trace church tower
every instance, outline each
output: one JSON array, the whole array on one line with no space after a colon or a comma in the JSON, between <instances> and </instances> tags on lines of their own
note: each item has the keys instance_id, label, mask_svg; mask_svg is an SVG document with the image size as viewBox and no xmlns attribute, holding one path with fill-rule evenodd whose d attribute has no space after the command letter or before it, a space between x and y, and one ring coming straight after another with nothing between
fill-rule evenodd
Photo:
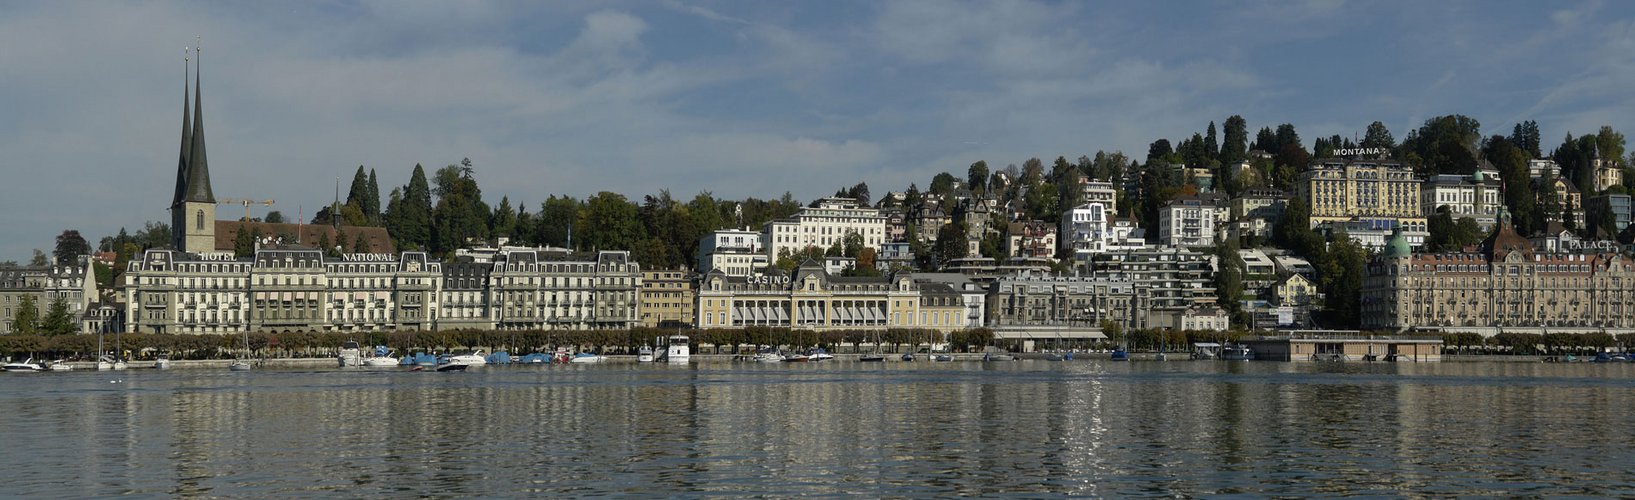
<instances>
[{"instance_id":1,"label":"church tower","mask_svg":"<svg viewBox=\"0 0 1635 500\"><path fill-rule=\"evenodd\" d=\"M184 56L184 92L183 127L177 176L172 207L172 245L174 249L192 253L215 252L215 213L216 203L210 183L202 116L201 81L198 68L194 67L192 95L192 118L188 116L187 60ZM199 47L194 47L194 60L200 59Z\"/></svg>"}]
</instances>

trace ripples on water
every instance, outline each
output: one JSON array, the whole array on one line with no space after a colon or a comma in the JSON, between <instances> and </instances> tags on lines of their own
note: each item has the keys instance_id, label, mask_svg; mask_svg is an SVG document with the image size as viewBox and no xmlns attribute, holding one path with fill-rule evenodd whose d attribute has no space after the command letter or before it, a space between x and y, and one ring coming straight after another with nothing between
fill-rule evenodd
<instances>
[{"instance_id":1,"label":"ripples on water","mask_svg":"<svg viewBox=\"0 0 1635 500\"><path fill-rule=\"evenodd\" d=\"M88 497L120 494L205 496L340 495L352 496L689 495L769 495L939 496L996 494L1113 496L1230 495L1564 495L1627 496L1635 494L1635 453L1630 452L1635 365L1466 363L1333 365L1248 362L1025 362L1010 363L930 363L698 364L682 367L625 364L484 368L461 374L345 371L151 371L0 374L3 495Z\"/></svg>"}]
</instances>

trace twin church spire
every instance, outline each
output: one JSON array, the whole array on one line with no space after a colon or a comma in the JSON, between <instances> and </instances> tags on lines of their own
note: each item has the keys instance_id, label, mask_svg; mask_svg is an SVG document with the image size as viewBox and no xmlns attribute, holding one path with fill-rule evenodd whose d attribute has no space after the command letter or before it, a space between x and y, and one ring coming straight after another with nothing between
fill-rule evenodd
<instances>
[{"instance_id":1,"label":"twin church spire","mask_svg":"<svg viewBox=\"0 0 1635 500\"><path fill-rule=\"evenodd\" d=\"M200 52L196 45L190 50L191 58L184 55L184 92L182 133L173 199L170 209L172 218L171 230L172 248L191 253L216 252L215 231L215 199L211 188L202 115L202 88L199 67ZM188 72L191 68L193 81L190 97L188 85Z\"/></svg>"},{"instance_id":2,"label":"twin church spire","mask_svg":"<svg viewBox=\"0 0 1635 500\"><path fill-rule=\"evenodd\" d=\"M182 132L178 167L172 209L176 209L184 203L216 203L210 182L202 114L202 101L201 97L202 83L198 70L200 55L199 47L192 47L192 60L184 55L184 102ZM189 92L187 78L189 69L193 70L192 106L189 110Z\"/></svg>"}]
</instances>

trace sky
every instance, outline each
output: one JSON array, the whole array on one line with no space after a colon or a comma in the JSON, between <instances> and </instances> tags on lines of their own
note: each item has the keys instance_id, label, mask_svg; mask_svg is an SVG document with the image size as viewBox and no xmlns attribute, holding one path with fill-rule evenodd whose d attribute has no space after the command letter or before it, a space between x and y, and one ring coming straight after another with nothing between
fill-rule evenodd
<instances>
[{"instance_id":1,"label":"sky","mask_svg":"<svg viewBox=\"0 0 1635 500\"><path fill-rule=\"evenodd\" d=\"M167 221L180 141L184 49L201 36L204 115L213 188L217 198L276 199L274 210L307 217L332 199L337 176L344 191L358 165L378 171L383 197L421 163L429 173L467 157L491 206L505 196L534 212L551 193L580 197L611 190L636 200L664 189L685 200L704 190L726 198L793 196L806 201L864 181L876 194L927 183L938 172L962 173L978 159L994 167L1120 150L1139 158L1158 137L1176 142L1234 114L1245 116L1251 130L1292 122L1306 143L1334 134L1357 138L1373 120L1385 123L1398 140L1430 117L1458 113L1478 119L1485 134L1507 134L1519 120L1537 120L1546 149L1607 124L1624 132L1635 126L1635 2L1313 1L1192 2L862 1L721 2L695 0L500 2L390 0L318 2L0 2L0 172L8 182L0 196L0 260L26 261L34 248L50 252L61 231L75 228L91 242L149 221ZM218 218L241 217L243 207L222 206Z\"/></svg>"}]
</instances>

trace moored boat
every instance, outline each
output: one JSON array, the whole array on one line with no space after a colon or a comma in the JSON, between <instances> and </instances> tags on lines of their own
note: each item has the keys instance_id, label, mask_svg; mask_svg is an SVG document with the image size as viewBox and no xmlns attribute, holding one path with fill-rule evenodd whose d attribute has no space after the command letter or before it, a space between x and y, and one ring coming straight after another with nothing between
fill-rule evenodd
<instances>
[{"instance_id":1,"label":"moored boat","mask_svg":"<svg viewBox=\"0 0 1635 500\"><path fill-rule=\"evenodd\" d=\"M672 335L668 337L668 346L663 356L665 361L672 364L684 364L690 362L690 338L685 335Z\"/></svg>"},{"instance_id":2,"label":"moored boat","mask_svg":"<svg viewBox=\"0 0 1635 500\"><path fill-rule=\"evenodd\" d=\"M810 361L810 357L804 354L798 353L790 353L782 355L782 361L787 362L806 362Z\"/></svg>"},{"instance_id":3,"label":"moored boat","mask_svg":"<svg viewBox=\"0 0 1635 500\"><path fill-rule=\"evenodd\" d=\"M651 346L645 346L645 345L638 350L638 354L637 361L643 363L655 361L654 350Z\"/></svg>"},{"instance_id":4,"label":"moored boat","mask_svg":"<svg viewBox=\"0 0 1635 500\"><path fill-rule=\"evenodd\" d=\"M591 363L599 363L605 360L605 357L597 354L586 352L582 352L574 355L568 362L573 363L586 364Z\"/></svg>"},{"instance_id":5,"label":"moored boat","mask_svg":"<svg viewBox=\"0 0 1635 500\"><path fill-rule=\"evenodd\" d=\"M9 362L3 365L4 371L10 372L14 371L21 372L31 372L45 371L45 367L37 363L36 364L32 358L28 358L24 361L20 362Z\"/></svg>"},{"instance_id":6,"label":"moored boat","mask_svg":"<svg viewBox=\"0 0 1635 500\"><path fill-rule=\"evenodd\" d=\"M1220 360L1235 361L1252 360L1254 357L1254 353L1248 346L1241 344L1227 344L1221 348Z\"/></svg>"},{"instance_id":7,"label":"moored boat","mask_svg":"<svg viewBox=\"0 0 1635 500\"><path fill-rule=\"evenodd\" d=\"M352 340L346 340L343 344L339 352L337 359L339 367L355 367L362 366L362 351L358 343Z\"/></svg>"},{"instance_id":8,"label":"moored boat","mask_svg":"<svg viewBox=\"0 0 1635 500\"><path fill-rule=\"evenodd\" d=\"M154 368L163 370L171 368L171 361L168 354L159 354L155 357Z\"/></svg>"},{"instance_id":9,"label":"moored boat","mask_svg":"<svg viewBox=\"0 0 1635 500\"><path fill-rule=\"evenodd\" d=\"M72 365L63 360L54 360L46 367L47 371L72 371L73 367Z\"/></svg>"},{"instance_id":10,"label":"moored boat","mask_svg":"<svg viewBox=\"0 0 1635 500\"><path fill-rule=\"evenodd\" d=\"M1130 359L1128 351L1121 347L1113 350L1110 355L1110 361L1129 361Z\"/></svg>"},{"instance_id":11,"label":"moored boat","mask_svg":"<svg viewBox=\"0 0 1635 500\"><path fill-rule=\"evenodd\" d=\"M811 361L820 361L831 360L835 358L832 354L828 353L825 349L818 348L807 353L807 355Z\"/></svg>"},{"instance_id":12,"label":"moored boat","mask_svg":"<svg viewBox=\"0 0 1635 500\"><path fill-rule=\"evenodd\" d=\"M387 367L393 367L398 365L400 361L395 357L391 356L391 349L385 346L376 346L371 356L363 358L361 366L374 368Z\"/></svg>"}]
</instances>

